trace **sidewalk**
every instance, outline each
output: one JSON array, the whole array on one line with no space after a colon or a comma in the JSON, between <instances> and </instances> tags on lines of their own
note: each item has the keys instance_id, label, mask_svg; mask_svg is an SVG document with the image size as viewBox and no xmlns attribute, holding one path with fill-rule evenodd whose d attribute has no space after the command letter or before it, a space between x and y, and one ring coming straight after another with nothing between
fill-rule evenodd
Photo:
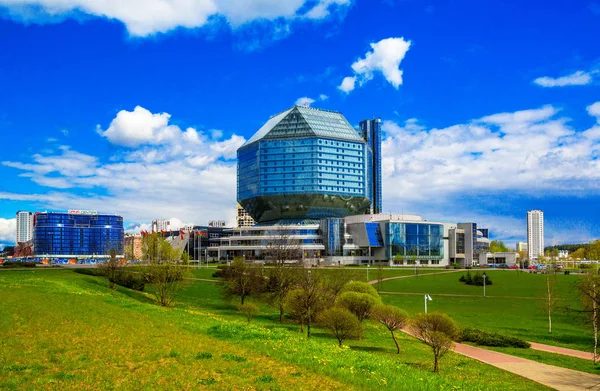
<instances>
[{"instance_id":1,"label":"sidewalk","mask_svg":"<svg viewBox=\"0 0 600 391\"><path fill-rule=\"evenodd\" d=\"M549 365L509 355L467 345L455 343L455 352L529 379L557 390L564 391L600 390L600 376L592 374L559 367Z\"/></svg>"},{"instance_id":2,"label":"sidewalk","mask_svg":"<svg viewBox=\"0 0 600 391\"><path fill-rule=\"evenodd\" d=\"M532 342L528 342L531 344L531 349L547 352L559 354L578 358L588 360L594 360L593 353L576 350L567 348L559 347Z\"/></svg>"},{"instance_id":3,"label":"sidewalk","mask_svg":"<svg viewBox=\"0 0 600 391\"><path fill-rule=\"evenodd\" d=\"M427 276L434 275L451 273L455 273L464 271L465 270L456 269L452 269L454 270L443 271L431 273L418 274L414 275L407 275L391 277L385 278L381 280L382 282L392 280L406 278L411 278ZM369 284L374 285L380 282L378 281L380 280L373 280L368 282Z\"/></svg>"}]
</instances>

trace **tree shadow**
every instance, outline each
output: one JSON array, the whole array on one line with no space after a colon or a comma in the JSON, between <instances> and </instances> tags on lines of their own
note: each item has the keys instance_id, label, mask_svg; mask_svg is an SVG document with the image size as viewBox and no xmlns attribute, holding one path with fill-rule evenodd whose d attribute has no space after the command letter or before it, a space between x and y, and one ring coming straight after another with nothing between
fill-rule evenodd
<instances>
[{"instance_id":1,"label":"tree shadow","mask_svg":"<svg viewBox=\"0 0 600 391\"><path fill-rule=\"evenodd\" d=\"M371 346L350 346L350 349L353 350L368 352L387 352L389 349L381 347Z\"/></svg>"}]
</instances>

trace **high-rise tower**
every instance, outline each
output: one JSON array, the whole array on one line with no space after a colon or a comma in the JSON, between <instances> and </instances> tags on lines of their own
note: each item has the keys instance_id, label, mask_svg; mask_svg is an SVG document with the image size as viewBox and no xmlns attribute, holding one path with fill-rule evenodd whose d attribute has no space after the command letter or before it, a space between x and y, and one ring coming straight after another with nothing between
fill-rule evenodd
<instances>
[{"instance_id":1,"label":"high-rise tower","mask_svg":"<svg viewBox=\"0 0 600 391\"><path fill-rule=\"evenodd\" d=\"M16 242L27 242L32 240L33 234L33 227L34 217L33 213L25 211L18 211L16 215Z\"/></svg>"},{"instance_id":2,"label":"high-rise tower","mask_svg":"<svg viewBox=\"0 0 600 391\"><path fill-rule=\"evenodd\" d=\"M527 212L527 238L528 254L530 260L537 259L540 255L544 256L544 215L542 210L532 210Z\"/></svg>"},{"instance_id":3,"label":"high-rise tower","mask_svg":"<svg viewBox=\"0 0 600 391\"><path fill-rule=\"evenodd\" d=\"M377 214L382 213L382 178L381 155L381 119L374 119L360 121L360 127L363 139L367 142L370 150L367 163L368 167L368 189L370 198L372 202L370 210L370 214Z\"/></svg>"}]
</instances>

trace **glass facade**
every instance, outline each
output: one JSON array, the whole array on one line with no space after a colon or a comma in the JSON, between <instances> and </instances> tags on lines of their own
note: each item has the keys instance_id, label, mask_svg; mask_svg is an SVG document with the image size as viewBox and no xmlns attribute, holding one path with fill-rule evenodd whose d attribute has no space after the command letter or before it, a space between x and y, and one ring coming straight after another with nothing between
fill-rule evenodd
<instances>
[{"instance_id":1,"label":"glass facade","mask_svg":"<svg viewBox=\"0 0 600 391\"><path fill-rule=\"evenodd\" d=\"M386 228L388 236L388 249L390 258L394 258L397 256L408 258L412 257L434 259L443 259L444 255L444 249L443 226L440 224L433 224L399 223L391 222L386 224Z\"/></svg>"},{"instance_id":2,"label":"glass facade","mask_svg":"<svg viewBox=\"0 0 600 391\"><path fill-rule=\"evenodd\" d=\"M374 119L372 120L365 120L360 122L360 127L363 139L365 140L369 148L367 164L368 180L368 196L372 203L370 212L374 214L382 213L382 168L381 164L382 159L381 154L381 119Z\"/></svg>"},{"instance_id":3,"label":"glass facade","mask_svg":"<svg viewBox=\"0 0 600 391\"><path fill-rule=\"evenodd\" d=\"M62 213L40 213L35 215L34 230L34 251L37 256L96 256L107 255L110 250L117 250L118 254L123 255L123 241L124 237L123 218L115 215L81 215Z\"/></svg>"},{"instance_id":4,"label":"glass facade","mask_svg":"<svg viewBox=\"0 0 600 391\"><path fill-rule=\"evenodd\" d=\"M295 107L269 120L245 145L238 150L237 194L239 203L258 223L288 219L340 217L364 212L370 205L369 190L367 184L367 158L369 151L365 142L340 113L314 109L306 107Z\"/></svg>"},{"instance_id":5,"label":"glass facade","mask_svg":"<svg viewBox=\"0 0 600 391\"><path fill-rule=\"evenodd\" d=\"M345 231L343 219L323 219L320 226L323 243L325 248L324 253L325 256L342 256L343 254L344 239Z\"/></svg>"}]
</instances>

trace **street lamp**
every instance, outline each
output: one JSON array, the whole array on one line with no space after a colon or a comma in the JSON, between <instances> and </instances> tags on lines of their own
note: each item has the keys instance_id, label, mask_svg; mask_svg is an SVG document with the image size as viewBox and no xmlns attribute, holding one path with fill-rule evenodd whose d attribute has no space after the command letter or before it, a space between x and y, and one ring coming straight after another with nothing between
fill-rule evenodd
<instances>
[{"instance_id":1,"label":"street lamp","mask_svg":"<svg viewBox=\"0 0 600 391\"><path fill-rule=\"evenodd\" d=\"M424 310L426 314L427 312L427 301L432 301L432 298L427 294L425 294L424 299Z\"/></svg>"},{"instance_id":2,"label":"street lamp","mask_svg":"<svg viewBox=\"0 0 600 391\"><path fill-rule=\"evenodd\" d=\"M483 295L485 298L486 294L486 279L487 277L485 273L483 275Z\"/></svg>"},{"instance_id":3,"label":"street lamp","mask_svg":"<svg viewBox=\"0 0 600 391\"><path fill-rule=\"evenodd\" d=\"M367 283L369 280L369 273L370 265L367 265Z\"/></svg>"}]
</instances>

